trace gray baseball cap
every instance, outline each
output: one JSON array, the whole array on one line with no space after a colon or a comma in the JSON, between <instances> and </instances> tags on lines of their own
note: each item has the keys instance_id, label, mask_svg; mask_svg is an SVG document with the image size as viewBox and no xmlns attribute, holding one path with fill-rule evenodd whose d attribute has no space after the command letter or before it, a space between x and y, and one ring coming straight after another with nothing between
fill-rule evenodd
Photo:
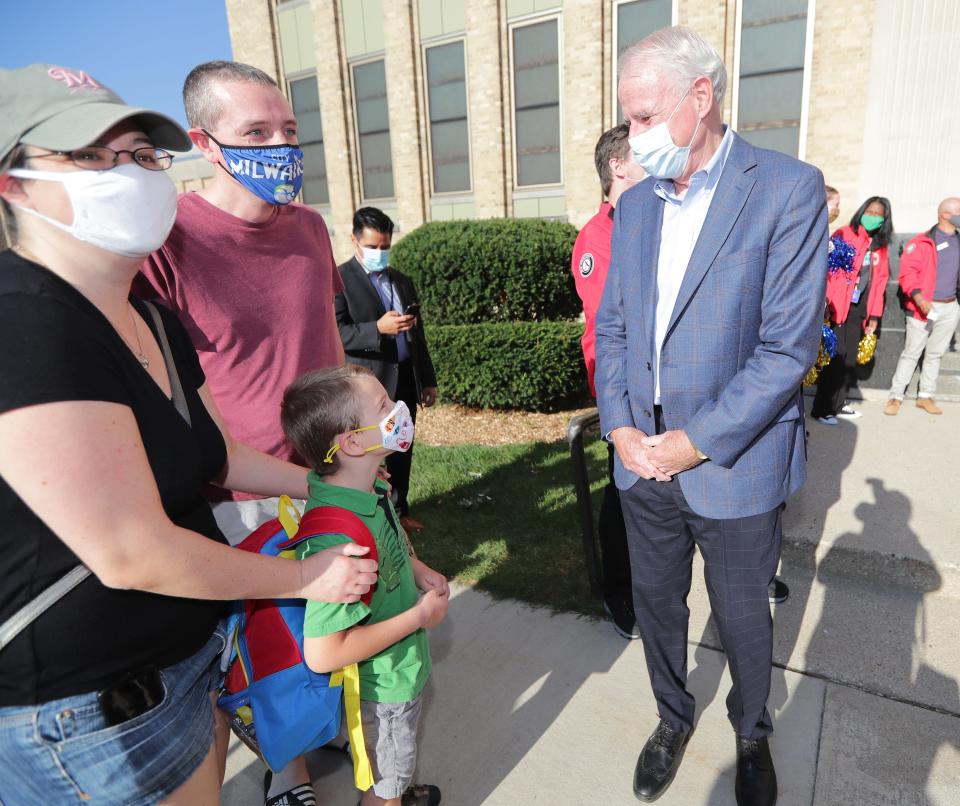
<instances>
[{"instance_id":1,"label":"gray baseball cap","mask_svg":"<svg viewBox=\"0 0 960 806\"><path fill-rule=\"evenodd\" d=\"M83 71L49 64L34 64L13 70L0 69L0 159L4 158L19 142L56 151L68 151L89 145L110 128L127 119L134 119L156 146L173 151L189 151L192 144L184 129L171 118L151 110L127 106L120 97Z\"/></svg>"}]
</instances>

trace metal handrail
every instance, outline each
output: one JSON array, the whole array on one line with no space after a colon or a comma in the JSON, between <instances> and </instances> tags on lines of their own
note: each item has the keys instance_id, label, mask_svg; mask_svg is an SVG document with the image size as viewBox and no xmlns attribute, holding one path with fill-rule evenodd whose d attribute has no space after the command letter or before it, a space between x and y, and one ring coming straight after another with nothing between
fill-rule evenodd
<instances>
[{"instance_id":1,"label":"metal handrail","mask_svg":"<svg viewBox=\"0 0 960 806\"><path fill-rule=\"evenodd\" d=\"M585 562L592 594L598 598L602 596L602 570L594 521L586 459L584 449L584 432L599 425L599 416L597 408L572 418L568 425L567 434L573 471L573 481L577 502L578 515L583 543Z\"/></svg>"}]
</instances>

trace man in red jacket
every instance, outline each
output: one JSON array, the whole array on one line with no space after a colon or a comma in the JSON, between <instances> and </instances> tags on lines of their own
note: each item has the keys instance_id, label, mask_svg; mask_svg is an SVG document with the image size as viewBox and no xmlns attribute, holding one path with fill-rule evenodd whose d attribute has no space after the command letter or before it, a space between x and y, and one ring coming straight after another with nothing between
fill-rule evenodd
<instances>
[{"instance_id":1,"label":"man in red jacket","mask_svg":"<svg viewBox=\"0 0 960 806\"><path fill-rule=\"evenodd\" d=\"M938 222L928 232L917 235L907 245L901 258L899 285L907 300L905 345L893 377L885 414L896 415L919 359L924 354L916 406L933 415L943 414L933 400L941 359L960 320L960 308L957 301L960 282L960 198L952 197L944 200L938 205Z\"/></svg>"},{"instance_id":2,"label":"man in red jacket","mask_svg":"<svg viewBox=\"0 0 960 806\"><path fill-rule=\"evenodd\" d=\"M606 200L579 233L574 246L571 265L577 292L582 301L586 325L581 341L591 394L596 395L594 383L595 356L594 349L594 321L601 299L610 259L614 208L621 194L643 178L645 173L631 158L627 125L621 124L603 133L595 148L595 163ZM609 482L604 491L598 523L603 567L604 608L613 621L614 629L626 639L636 639L640 636L634 613L629 559L624 522L618 493L613 481L613 445L608 443Z\"/></svg>"}]
</instances>

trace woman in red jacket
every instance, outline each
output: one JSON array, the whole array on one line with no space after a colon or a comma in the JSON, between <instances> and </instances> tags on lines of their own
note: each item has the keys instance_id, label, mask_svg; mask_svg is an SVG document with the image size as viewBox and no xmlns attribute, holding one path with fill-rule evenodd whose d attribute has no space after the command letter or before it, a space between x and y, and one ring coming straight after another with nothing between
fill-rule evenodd
<instances>
[{"instance_id":1,"label":"woman in red jacket","mask_svg":"<svg viewBox=\"0 0 960 806\"><path fill-rule=\"evenodd\" d=\"M888 247L893 234L891 208L888 198L873 196L863 203L847 225L833 233L854 246L856 252L851 271L835 270L828 278L826 294L829 322L837 338L837 354L820 374L812 415L825 424L836 425L838 417L858 418L862 415L845 403L850 385L856 380L858 345L863 335L875 332L883 313L886 284L889 276Z\"/></svg>"}]
</instances>

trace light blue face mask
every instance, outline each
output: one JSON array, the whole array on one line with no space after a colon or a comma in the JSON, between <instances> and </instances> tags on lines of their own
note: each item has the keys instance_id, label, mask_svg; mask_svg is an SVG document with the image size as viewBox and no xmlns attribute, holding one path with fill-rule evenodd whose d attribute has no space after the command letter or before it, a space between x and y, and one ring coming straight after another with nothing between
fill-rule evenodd
<instances>
[{"instance_id":1,"label":"light blue face mask","mask_svg":"<svg viewBox=\"0 0 960 806\"><path fill-rule=\"evenodd\" d=\"M226 164L220 163L238 182L261 199L273 205L286 205L293 201L300 191L303 179L303 151L296 145L283 144L268 146L228 146L220 143L207 130L202 131L219 146Z\"/></svg>"},{"instance_id":2,"label":"light blue face mask","mask_svg":"<svg viewBox=\"0 0 960 806\"><path fill-rule=\"evenodd\" d=\"M363 256L361 261L365 269L370 272L380 272L388 269L390 249L375 249L362 247Z\"/></svg>"},{"instance_id":3,"label":"light blue face mask","mask_svg":"<svg viewBox=\"0 0 960 806\"><path fill-rule=\"evenodd\" d=\"M699 120L689 144L684 147L678 146L674 143L667 124L672 118L689 92L688 88L666 120L629 139L633 160L643 168L648 175L658 179L674 179L682 175L688 162L691 146L698 132L701 120Z\"/></svg>"}]
</instances>

